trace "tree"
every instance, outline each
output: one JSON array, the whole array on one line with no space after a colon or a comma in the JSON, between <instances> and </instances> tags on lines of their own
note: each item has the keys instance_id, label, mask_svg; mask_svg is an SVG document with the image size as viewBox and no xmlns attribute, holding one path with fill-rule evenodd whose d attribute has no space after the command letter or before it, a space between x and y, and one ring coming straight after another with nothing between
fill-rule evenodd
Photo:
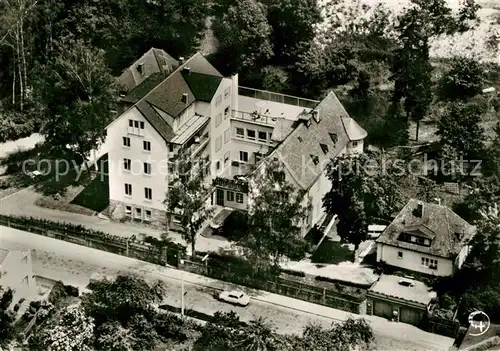
<instances>
[{"instance_id":1,"label":"tree","mask_svg":"<svg viewBox=\"0 0 500 351\"><path fill-rule=\"evenodd\" d=\"M177 177L169 189L165 203L168 209L172 213L176 213L180 218L180 224L182 237L191 247L191 254L195 256L195 250L197 234L206 220L208 219L212 211L206 203L209 196L209 189L204 180L204 171L200 160L191 160L189 155L180 150L180 155L177 164Z\"/></svg>"},{"instance_id":2,"label":"tree","mask_svg":"<svg viewBox=\"0 0 500 351\"><path fill-rule=\"evenodd\" d=\"M368 323L363 319L349 319L341 323L334 323L330 329L323 329L320 325L311 324L304 328L302 337L295 349L313 350L322 351L336 350L341 351L349 351L354 349L367 350L375 350L374 337L372 330Z\"/></svg>"},{"instance_id":3,"label":"tree","mask_svg":"<svg viewBox=\"0 0 500 351\"><path fill-rule=\"evenodd\" d=\"M85 314L85 310L78 305L72 305L63 309L57 319L53 320L40 331L36 333L33 343L37 348L58 351L91 350L94 328L93 319Z\"/></svg>"},{"instance_id":4,"label":"tree","mask_svg":"<svg viewBox=\"0 0 500 351\"><path fill-rule=\"evenodd\" d=\"M96 340L95 345L99 350L108 351L132 351L134 341L130 335L130 331L120 325L119 321L114 321L112 322L107 322L98 327L96 331Z\"/></svg>"},{"instance_id":5,"label":"tree","mask_svg":"<svg viewBox=\"0 0 500 351\"><path fill-rule=\"evenodd\" d=\"M82 299L83 306L88 315L94 318L97 327L106 322L118 321L124 325L128 323L134 315L147 313L153 303L157 303L162 300L165 292L165 287L162 282L157 281L150 285L144 280L136 276L130 275L118 275L114 281L98 281L91 284L92 293L85 295Z\"/></svg>"},{"instance_id":6,"label":"tree","mask_svg":"<svg viewBox=\"0 0 500 351\"><path fill-rule=\"evenodd\" d=\"M267 21L265 6L256 0L238 0L223 13L222 17L217 19L214 23L213 27L215 35L219 39L221 53L227 55L228 60L227 64L229 72L245 72L262 67L273 55L272 46L270 41L271 29Z\"/></svg>"},{"instance_id":7,"label":"tree","mask_svg":"<svg viewBox=\"0 0 500 351\"><path fill-rule=\"evenodd\" d=\"M41 132L44 136L47 143L54 149L65 150L67 145L77 154L87 161L91 151L96 149L105 139L106 128L112 119L110 111L114 108L115 100L114 78L109 74L104 62L103 52L87 46L83 41L64 41L57 44L57 53L52 61L42 68L44 79L40 82L38 90L45 107L45 122Z\"/></svg>"},{"instance_id":8,"label":"tree","mask_svg":"<svg viewBox=\"0 0 500 351\"><path fill-rule=\"evenodd\" d=\"M6 289L0 286L0 293L2 294L0 300L0 345L3 345L9 341L13 335L14 330L13 325L15 318L15 314L12 313L12 311L7 310L11 304L13 297L13 293L12 289L8 288Z\"/></svg>"},{"instance_id":9,"label":"tree","mask_svg":"<svg viewBox=\"0 0 500 351\"><path fill-rule=\"evenodd\" d=\"M481 92L482 87L485 77L485 73L479 62L473 58L463 57L454 57L451 66L448 72L445 73L440 82L440 94L442 98L450 100L460 99L465 100L474 96Z\"/></svg>"},{"instance_id":10,"label":"tree","mask_svg":"<svg viewBox=\"0 0 500 351\"><path fill-rule=\"evenodd\" d=\"M482 113L481 108L476 104L465 104L458 102L454 102L451 106L448 112L438 121L438 130L436 134L440 137L441 154L443 159L452 162L454 168L454 162L458 160L461 156L466 160L481 160L484 156L485 149L484 144L485 139L484 132L480 124Z\"/></svg>"},{"instance_id":11,"label":"tree","mask_svg":"<svg viewBox=\"0 0 500 351\"><path fill-rule=\"evenodd\" d=\"M279 161L265 160L262 168L258 168L250 182L249 199L249 215L248 222L249 234L244 243L249 250L247 253L262 263L270 261L278 268L281 257L289 257L306 248L301 233L301 223L305 220L307 209L303 206L304 194L291 185L286 179L283 165Z\"/></svg>"},{"instance_id":12,"label":"tree","mask_svg":"<svg viewBox=\"0 0 500 351\"><path fill-rule=\"evenodd\" d=\"M416 140L418 140L419 123L425 116L432 100L431 81L432 67L429 60L429 45L430 39L445 33L449 35L459 32L465 32L471 28L471 22L477 19L476 13L479 7L472 1L467 1L455 17L445 0L434 0L428 1L412 0L414 6L405 11L398 19L397 31L399 44L394 54L394 59L391 68L395 85L393 96L393 102L398 102L403 98L405 99L404 106L408 120L413 120L417 122Z\"/></svg>"},{"instance_id":13,"label":"tree","mask_svg":"<svg viewBox=\"0 0 500 351\"><path fill-rule=\"evenodd\" d=\"M262 89L278 93L283 92L288 88L289 84L289 77L287 72L282 68L275 66L267 66L262 69Z\"/></svg>"},{"instance_id":14,"label":"tree","mask_svg":"<svg viewBox=\"0 0 500 351\"><path fill-rule=\"evenodd\" d=\"M293 65L298 59L300 54L308 50L312 44L316 33L316 25L320 23L322 19L320 9L316 0L277 0L273 1L269 1L268 14L268 19L269 23L272 28L272 41L274 49L274 59L277 64L282 65Z\"/></svg>"},{"instance_id":15,"label":"tree","mask_svg":"<svg viewBox=\"0 0 500 351\"><path fill-rule=\"evenodd\" d=\"M367 153L355 158L345 157L337 157L327 167L328 177L332 183L332 189L324 196L323 205L327 211L338 215L339 221L337 225L337 231L343 239L353 243L357 247L366 237L368 225L377 221L390 219L391 214L401 209L407 198L400 189L403 177L407 175L405 169L401 169L401 165L397 165L383 153L378 154Z\"/></svg>"},{"instance_id":16,"label":"tree","mask_svg":"<svg viewBox=\"0 0 500 351\"><path fill-rule=\"evenodd\" d=\"M276 339L277 338L272 325L268 323L261 316L258 319L250 321L247 326L243 328L242 332L237 335L235 343L238 348L247 351L269 351L274 350L278 351Z\"/></svg>"}]
</instances>

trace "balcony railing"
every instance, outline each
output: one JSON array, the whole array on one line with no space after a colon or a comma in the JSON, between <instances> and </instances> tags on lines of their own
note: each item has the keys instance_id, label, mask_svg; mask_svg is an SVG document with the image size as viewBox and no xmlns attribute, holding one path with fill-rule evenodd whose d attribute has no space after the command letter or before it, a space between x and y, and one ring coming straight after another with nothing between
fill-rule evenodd
<instances>
[{"instance_id":1,"label":"balcony railing","mask_svg":"<svg viewBox=\"0 0 500 351\"><path fill-rule=\"evenodd\" d=\"M238 90L238 94L244 96L250 97L258 99L270 101L303 107L308 108L314 109L319 102L319 101L292 96L284 94L276 93L257 89L246 87L240 86Z\"/></svg>"},{"instance_id":2,"label":"balcony railing","mask_svg":"<svg viewBox=\"0 0 500 351\"><path fill-rule=\"evenodd\" d=\"M228 189L237 191L245 193L248 193L248 182L241 180L235 180L218 177L214 179L213 180L213 185Z\"/></svg>"},{"instance_id":3,"label":"balcony railing","mask_svg":"<svg viewBox=\"0 0 500 351\"><path fill-rule=\"evenodd\" d=\"M251 113L242 111L233 110L231 112L232 114L232 118L240 119L242 120L265 124L272 126L274 126L279 118L284 118L282 117L275 117L264 114L260 114L255 112Z\"/></svg>"},{"instance_id":4,"label":"balcony railing","mask_svg":"<svg viewBox=\"0 0 500 351\"><path fill-rule=\"evenodd\" d=\"M188 148L187 153L188 154L192 157L196 156L204 147L208 144L209 138L208 136L204 136L199 138L199 141L196 142Z\"/></svg>"}]
</instances>

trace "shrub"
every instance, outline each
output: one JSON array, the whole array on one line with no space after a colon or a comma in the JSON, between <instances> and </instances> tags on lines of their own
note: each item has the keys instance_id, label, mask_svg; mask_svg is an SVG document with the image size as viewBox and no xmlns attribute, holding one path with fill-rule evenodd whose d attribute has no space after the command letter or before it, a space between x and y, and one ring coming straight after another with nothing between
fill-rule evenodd
<instances>
[{"instance_id":1,"label":"shrub","mask_svg":"<svg viewBox=\"0 0 500 351\"><path fill-rule=\"evenodd\" d=\"M69 296L78 297L79 295L79 289L76 287L70 285L66 285L64 286L65 292L65 294Z\"/></svg>"},{"instance_id":2,"label":"shrub","mask_svg":"<svg viewBox=\"0 0 500 351\"><path fill-rule=\"evenodd\" d=\"M54 286L49 294L48 299L50 303L55 305L62 301L63 299L67 297L67 294L65 286L61 281L58 281Z\"/></svg>"},{"instance_id":3,"label":"shrub","mask_svg":"<svg viewBox=\"0 0 500 351\"><path fill-rule=\"evenodd\" d=\"M441 98L450 100L457 99L466 99L472 97L480 92L485 78L485 73L480 63L475 59L464 57L456 57L453 61L450 69L442 78L439 85L439 93Z\"/></svg>"}]
</instances>

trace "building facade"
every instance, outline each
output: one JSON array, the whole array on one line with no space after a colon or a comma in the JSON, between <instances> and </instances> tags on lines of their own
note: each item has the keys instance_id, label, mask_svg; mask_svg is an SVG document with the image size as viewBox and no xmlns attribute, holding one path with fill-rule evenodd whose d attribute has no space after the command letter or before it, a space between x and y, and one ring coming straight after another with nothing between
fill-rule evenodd
<instances>
[{"instance_id":1,"label":"building facade","mask_svg":"<svg viewBox=\"0 0 500 351\"><path fill-rule=\"evenodd\" d=\"M0 286L4 289L10 288L13 292L13 299L9 307L12 308L22 299L29 299L37 294L36 282L32 270L32 258L30 250L10 250L0 249Z\"/></svg>"},{"instance_id":2,"label":"building facade","mask_svg":"<svg viewBox=\"0 0 500 351\"><path fill-rule=\"evenodd\" d=\"M322 197L331 188L324 169L331 158L344 153L355 154L362 152L366 132L349 117L333 92L321 102L239 86L238 75L223 77L200 53L186 60L167 60L173 69L160 83L155 72L141 81L122 98L122 113L108 126L105 147L108 153L110 192L110 215L117 219L130 219L160 225L166 221L174 229L179 220L175 213L167 214L164 202L169 188L176 176L175 163L180 153L187 153L194 160L200 161L204 170L205 182L214 187L209 204L241 210L248 208L248 195L238 183L245 182L244 177L261 166L263 158L272 157L284 161L287 180L308 193L305 201L312 209L308 219L308 228L325 217L322 207ZM129 70L137 70L137 62ZM124 76L130 77L131 73L124 72Z\"/></svg>"},{"instance_id":3,"label":"building facade","mask_svg":"<svg viewBox=\"0 0 500 351\"><path fill-rule=\"evenodd\" d=\"M389 226L385 229L377 240L377 261L407 270L435 276L451 276L461 268L470 250L470 241L475 234L476 228L465 221L447 207L442 205L422 202L415 199L411 199Z\"/></svg>"}]
</instances>

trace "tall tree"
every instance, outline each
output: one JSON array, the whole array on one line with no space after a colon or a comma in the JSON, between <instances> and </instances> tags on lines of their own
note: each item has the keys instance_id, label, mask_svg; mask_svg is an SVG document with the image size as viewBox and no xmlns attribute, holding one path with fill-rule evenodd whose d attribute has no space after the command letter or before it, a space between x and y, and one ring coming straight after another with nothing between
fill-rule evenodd
<instances>
[{"instance_id":1,"label":"tall tree","mask_svg":"<svg viewBox=\"0 0 500 351\"><path fill-rule=\"evenodd\" d=\"M279 161L265 160L262 167L258 168L250 182L249 201L249 216L248 221L249 233L244 243L249 249L249 255L254 256L257 261L266 262L271 261L274 266L278 268L281 257L290 257L306 247L301 235L301 225L306 218L307 209L303 204L305 193L296 188L287 181L283 167Z\"/></svg>"},{"instance_id":2,"label":"tall tree","mask_svg":"<svg viewBox=\"0 0 500 351\"><path fill-rule=\"evenodd\" d=\"M384 153L367 153L356 158L344 157L337 157L328 167L328 177L332 183L332 190L326 194L323 200L327 211L338 215L339 219L337 226L338 233L343 239L353 243L357 247L366 237L368 225L376 221L391 219L391 214L401 209L407 199L406 195L400 190L404 177L408 176L407 169L396 164Z\"/></svg>"},{"instance_id":3,"label":"tall tree","mask_svg":"<svg viewBox=\"0 0 500 351\"><path fill-rule=\"evenodd\" d=\"M458 160L461 156L467 160L480 160L484 157L485 145L484 147L485 137L484 132L480 124L483 111L481 107L474 103L464 104L460 102L456 102L451 105L449 111L439 121L437 135L439 135L443 159L451 162Z\"/></svg>"},{"instance_id":4,"label":"tall tree","mask_svg":"<svg viewBox=\"0 0 500 351\"><path fill-rule=\"evenodd\" d=\"M320 23L322 19L320 9L316 0L276 0L269 1L268 14L268 21L272 28L272 41L274 49L274 59L277 64L282 65L289 65L293 64L297 61L300 54L306 52L310 47L315 37L316 31L316 25Z\"/></svg>"},{"instance_id":5,"label":"tall tree","mask_svg":"<svg viewBox=\"0 0 500 351\"><path fill-rule=\"evenodd\" d=\"M92 151L97 148L105 139L106 127L112 119L111 111L114 107L116 98L115 92L114 79L109 73L104 61L103 52L88 46L82 41L66 41L58 43L53 61L42 67L40 71L45 76L39 83L37 91L44 103L45 111L45 122L41 132L50 146L56 149L66 149L66 144L86 161Z\"/></svg>"},{"instance_id":6,"label":"tall tree","mask_svg":"<svg viewBox=\"0 0 500 351\"><path fill-rule=\"evenodd\" d=\"M215 35L219 39L221 53L227 55L227 72L246 72L263 67L273 54L272 45L270 41L271 29L267 21L266 15L266 9L264 5L256 0L238 0L224 12L220 18L216 19L213 26Z\"/></svg>"},{"instance_id":7,"label":"tall tree","mask_svg":"<svg viewBox=\"0 0 500 351\"><path fill-rule=\"evenodd\" d=\"M482 87L485 77L485 73L483 68L479 62L475 59L466 57L455 57L452 62L451 67L443 76L440 82L440 94L443 99L454 100L458 99L465 100L481 92Z\"/></svg>"},{"instance_id":8,"label":"tall tree","mask_svg":"<svg viewBox=\"0 0 500 351\"><path fill-rule=\"evenodd\" d=\"M192 160L189 155L181 150L175 170L176 177L171 187L169 188L165 202L170 213L174 213L179 214L182 237L191 247L191 253L194 257L197 236L198 232L204 223L209 217L212 211L207 204L207 200L210 195L209 189L204 180L205 175L201 160Z\"/></svg>"},{"instance_id":9,"label":"tall tree","mask_svg":"<svg viewBox=\"0 0 500 351\"><path fill-rule=\"evenodd\" d=\"M472 1L466 1L456 16L447 5L445 0L432 0L428 1L412 0L413 6L404 12L398 19L397 31L399 45L395 51L392 67L393 78L395 82L393 101L398 103L403 97L405 100L404 105L407 119L417 122L416 138L418 142L419 123L425 116L432 99L431 83L432 67L429 60L429 44L431 39L442 34L451 35L458 32L464 32L470 29L477 18L476 13L479 7Z\"/></svg>"}]
</instances>

